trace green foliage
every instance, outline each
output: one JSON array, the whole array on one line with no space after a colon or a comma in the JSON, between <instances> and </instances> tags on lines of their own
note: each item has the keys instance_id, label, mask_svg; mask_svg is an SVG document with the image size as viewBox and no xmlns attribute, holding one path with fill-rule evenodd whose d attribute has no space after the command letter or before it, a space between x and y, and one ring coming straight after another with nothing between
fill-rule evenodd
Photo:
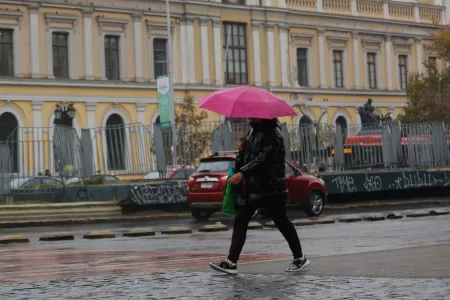
<instances>
[{"instance_id":1,"label":"green foliage","mask_svg":"<svg viewBox=\"0 0 450 300\"><path fill-rule=\"evenodd\" d=\"M206 152L211 148L211 132L209 124L205 122L208 117L207 113L204 111L199 109L195 103L195 98L188 94L184 99L183 103L178 108L175 117L177 136L177 147L178 165L197 165L199 160L203 155Z\"/></svg>"},{"instance_id":2,"label":"green foliage","mask_svg":"<svg viewBox=\"0 0 450 300\"><path fill-rule=\"evenodd\" d=\"M408 103L404 110L404 114L398 115L398 121L405 123L426 123L450 121L450 68L446 66L450 59L450 29L449 27L434 35L434 39L432 49L441 62L442 67L437 67L433 62L425 62L425 74L414 74L410 76L406 91Z\"/></svg>"}]
</instances>

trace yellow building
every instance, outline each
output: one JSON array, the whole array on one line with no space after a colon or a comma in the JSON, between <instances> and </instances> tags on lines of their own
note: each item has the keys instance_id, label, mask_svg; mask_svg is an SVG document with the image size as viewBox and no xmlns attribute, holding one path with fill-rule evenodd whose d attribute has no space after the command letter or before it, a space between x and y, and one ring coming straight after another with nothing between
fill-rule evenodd
<instances>
[{"instance_id":1,"label":"yellow building","mask_svg":"<svg viewBox=\"0 0 450 300\"><path fill-rule=\"evenodd\" d=\"M381 114L391 112L395 118L405 104L405 90L407 75L412 72L424 72L423 61L434 58L430 48L430 34L440 25L446 24L446 10L441 0L406 1L370 0L245 0L211 1L192 0L187 2L173 0L170 5L175 97L178 104L188 93L198 98L224 86L246 84L267 87L294 106L302 106L298 118L284 120L292 124L299 123L304 114L314 122L333 123L339 118L349 124L361 123L355 109L370 97ZM82 2L70 0L57 2L11 1L0 4L0 89L0 140L6 140L13 127L43 127L42 133L32 133L41 140L50 139L54 120L55 106L73 103L76 111L73 123L74 129L103 127L107 124L138 123L150 126L157 120L158 110L155 78L167 72L167 33L164 2L121 0L113 1L97 0ZM41 166L35 166L34 170L51 167L45 159ZM209 114L211 121L220 121L219 115Z\"/></svg>"}]
</instances>

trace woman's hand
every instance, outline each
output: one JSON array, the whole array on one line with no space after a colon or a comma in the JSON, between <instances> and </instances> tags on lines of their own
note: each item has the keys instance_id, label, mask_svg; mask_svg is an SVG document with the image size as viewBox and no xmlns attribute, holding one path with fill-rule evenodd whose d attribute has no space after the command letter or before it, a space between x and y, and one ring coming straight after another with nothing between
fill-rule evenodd
<instances>
[{"instance_id":1,"label":"woman's hand","mask_svg":"<svg viewBox=\"0 0 450 300\"><path fill-rule=\"evenodd\" d=\"M232 184L236 185L240 183L244 178L244 177L243 173L239 172L240 173L237 173L230 178L228 180L229 183Z\"/></svg>"}]
</instances>

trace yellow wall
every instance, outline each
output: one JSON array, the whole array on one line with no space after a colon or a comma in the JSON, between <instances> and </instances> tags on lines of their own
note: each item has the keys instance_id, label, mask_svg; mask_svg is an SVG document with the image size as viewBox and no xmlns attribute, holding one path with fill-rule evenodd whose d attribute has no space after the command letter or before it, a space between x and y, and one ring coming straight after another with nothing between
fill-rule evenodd
<instances>
[{"instance_id":1,"label":"yellow wall","mask_svg":"<svg viewBox=\"0 0 450 300\"><path fill-rule=\"evenodd\" d=\"M420 39L422 61L434 52L429 48L430 40L429 33L436 30L430 19L440 20L442 8L431 5L421 5L419 23L409 13L404 16L390 15L390 22L375 22L383 17L378 10L365 10L368 6L365 0L358 0L358 14L346 19L340 18L352 12L326 9L326 13L299 15L297 11L318 11L314 1L289 1L287 9L279 8L280 1L272 1L273 9L269 7L262 11L239 6L207 5L200 1L196 4L171 3L173 29L173 68L175 84L175 98L178 103L187 95L193 95L198 99L220 88L223 82L217 82L216 69L222 70L224 54L222 33L220 28L220 50L216 51L214 24L218 22L237 22L246 24L246 40L248 84L252 85L256 82L255 65L260 65L260 82L268 89L270 71L275 73L275 85L269 88L292 105L297 105L316 122L324 111L327 115L319 121L331 123L339 115L345 115L349 123L358 123L356 108L361 105L370 97L379 111L386 113L392 110L394 117L401 112L406 99L404 91L399 91L397 84L397 54L401 53L409 55L408 72L418 71L417 60L416 37ZM73 103L76 110L76 122L78 127L101 127L105 122L105 115L112 110L121 111L129 123L141 122L149 127L158 113L156 86L149 71L152 64L149 43L153 37L167 37L165 7L159 3L118 0L110 10L102 11L103 0L93 0L94 5L98 5L91 16L91 54L85 51L85 28L83 8L69 3L60 3L57 7L43 6L38 9L38 60L40 78L31 79L33 50L31 44L31 8L25 5L0 4L0 26L12 27L19 32L14 46L21 51L19 61L15 68L19 68L22 79L19 85L17 78L2 78L0 85L0 113L13 111L24 127L48 127L51 122L56 105ZM73 79L49 79L48 60L48 27L52 30L73 30L72 44L69 51L73 58ZM100 51L104 45L100 44L100 32L121 32L126 39L126 46L123 74L127 81L102 81ZM379 90L366 90L366 78L363 39L381 38L377 68ZM189 44L182 44L181 36L186 34L182 14L193 20L193 57L187 57L193 61L196 84L182 82L184 62L181 58L188 50ZM346 49L344 60L348 89L333 89L330 56L333 47ZM308 58L310 83L308 87L296 87L296 47L308 47L310 54ZM209 59L209 85L203 84L203 59L202 46L206 42ZM274 57L269 57L266 28L273 25ZM139 23L141 35L136 35L131 10L142 13ZM93 80L87 80L85 62L88 56L92 57ZM136 57L142 69L143 82L136 82ZM260 23L258 43L253 42L253 23ZM391 63L387 68L386 40L390 38L392 42L390 47ZM295 118L284 118L281 120L295 126L301 116L301 110L295 108L300 114ZM287 26L287 46L280 43L284 26ZM319 31L323 32L323 57L320 57ZM208 113L208 121L221 121L221 117L213 113ZM202 36L201 22L207 19L207 36ZM141 57L136 56L136 40L140 41ZM47 23L46 14L62 16ZM392 91L388 90L387 73L392 76ZM5 17L1 16L16 11L21 17ZM274 60L275 70L268 70L268 61ZM359 76L361 90L355 90L355 80ZM288 84L281 82L285 71L288 75ZM322 71L324 75L325 88L320 88ZM398 3L387 1L386 6L395 7ZM255 51L259 51L260 60L256 60L254 56ZM97 18L110 20L106 23L98 22ZM410 33L405 34L405 27L412 28ZM354 46L354 38L358 41L358 51ZM216 62L215 55L219 56L221 64ZM288 65L282 64L284 54ZM63 20L68 15L72 21ZM355 74L355 66L359 70L359 74ZM27 133L27 137L32 139L33 135ZM358 66L354 65L356 55ZM47 131L43 137L49 138Z\"/></svg>"}]
</instances>

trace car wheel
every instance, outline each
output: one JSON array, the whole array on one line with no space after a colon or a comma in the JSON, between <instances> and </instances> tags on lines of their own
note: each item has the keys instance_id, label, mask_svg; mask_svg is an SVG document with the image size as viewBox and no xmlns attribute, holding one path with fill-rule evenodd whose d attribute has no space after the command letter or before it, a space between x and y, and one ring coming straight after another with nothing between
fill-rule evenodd
<instances>
[{"instance_id":1,"label":"car wheel","mask_svg":"<svg viewBox=\"0 0 450 300\"><path fill-rule=\"evenodd\" d=\"M305 213L309 216L318 216L323 212L324 206L324 197L322 193L316 190L317 191L312 191L309 196L307 206L305 210Z\"/></svg>"},{"instance_id":2,"label":"car wheel","mask_svg":"<svg viewBox=\"0 0 450 300\"><path fill-rule=\"evenodd\" d=\"M207 220L211 217L212 213L207 211L192 210L192 216L197 220Z\"/></svg>"}]
</instances>

